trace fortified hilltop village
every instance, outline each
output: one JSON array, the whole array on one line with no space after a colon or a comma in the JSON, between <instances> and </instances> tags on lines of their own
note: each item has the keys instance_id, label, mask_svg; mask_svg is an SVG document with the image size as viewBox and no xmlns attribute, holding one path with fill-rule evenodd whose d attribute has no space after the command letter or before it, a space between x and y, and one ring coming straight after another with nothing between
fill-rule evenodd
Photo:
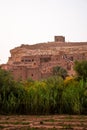
<instances>
[{"instance_id":1,"label":"fortified hilltop village","mask_svg":"<svg viewBox=\"0 0 87 130\"><path fill-rule=\"evenodd\" d=\"M20 80L25 80L29 78L31 78L35 80L42 79L48 77L52 75L53 67L60 66L67 70L69 76L70 75L74 75L75 71L74 73L73 66L75 61L78 60L87 60L87 42L65 42L65 37L63 36L55 36L54 38L54 42L40 43L32 45L24 45L24 44L11 50L10 49L11 57L9 57L8 61L6 64L2 64L1 67L1 68L6 70L10 70L13 75L13 76L15 80L22 79Z\"/></svg>"}]
</instances>

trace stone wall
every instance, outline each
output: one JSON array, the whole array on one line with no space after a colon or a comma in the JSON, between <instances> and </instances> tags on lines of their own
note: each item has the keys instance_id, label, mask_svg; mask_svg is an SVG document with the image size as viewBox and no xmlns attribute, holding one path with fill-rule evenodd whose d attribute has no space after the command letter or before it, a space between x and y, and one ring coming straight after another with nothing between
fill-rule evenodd
<instances>
[{"instance_id":1,"label":"stone wall","mask_svg":"<svg viewBox=\"0 0 87 130\"><path fill-rule=\"evenodd\" d=\"M11 70L11 73L12 71L14 77L16 80L20 79L24 80L30 78L36 80L48 77L48 76L52 75L52 71L53 67L57 66L61 66L67 70L69 75L73 75L74 73L73 69L74 61L77 60L87 60L87 42L74 42L76 43L70 42L65 42L65 37L59 37L57 36L55 40L57 41L52 42L44 43L40 43L33 45L22 45L19 47L13 48L15 49L10 50L11 56L9 59L7 63L7 69ZM58 40L57 38L61 39L58 41L56 40ZM4 67L5 69L5 64Z\"/></svg>"}]
</instances>

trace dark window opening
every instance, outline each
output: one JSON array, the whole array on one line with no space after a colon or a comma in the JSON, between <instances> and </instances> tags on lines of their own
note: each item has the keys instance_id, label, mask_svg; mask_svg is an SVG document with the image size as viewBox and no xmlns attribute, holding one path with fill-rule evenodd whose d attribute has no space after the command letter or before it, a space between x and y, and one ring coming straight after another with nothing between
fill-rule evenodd
<instances>
[{"instance_id":1,"label":"dark window opening","mask_svg":"<svg viewBox=\"0 0 87 130\"><path fill-rule=\"evenodd\" d=\"M33 74L30 75L33 77Z\"/></svg>"},{"instance_id":2,"label":"dark window opening","mask_svg":"<svg viewBox=\"0 0 87 130\"><path fill-rule=\"evenodd\" d=\"M23 59L20 61L25 62L31 62L31 60L29 59Z\"/></svg>"},{"instance_id":3,"label":"dark window opening","mask_svg":"<svg viewBox=\"0 0 87 130\"><path fill-rule=\"evenodd\" d=\"M20 60L23 62L24 62L24 60Z\"/></svg>"},{"instance_id":4,"label":"dark window opening","mask_svg":"<svg viewBox=\"0 0 87 130\"><path fill-rule=\"evenodd\" d=\"M52 59L49 57L42 57L44 58L40 58L40 62L48 62Z\"/></svg>"}]
</instances>

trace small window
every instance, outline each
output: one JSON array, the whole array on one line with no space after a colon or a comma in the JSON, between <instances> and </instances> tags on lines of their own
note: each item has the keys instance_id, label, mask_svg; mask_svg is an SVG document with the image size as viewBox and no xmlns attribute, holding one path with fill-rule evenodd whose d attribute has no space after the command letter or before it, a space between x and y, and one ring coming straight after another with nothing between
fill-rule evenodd
<instances>
[{"instance_id":1,"label":"small window","mask_svg":"<svg viewBox=\"0 0 87 130\"><path fill-rule=\"evenodd\" d=\"M24 60L21 60L21 62L24 62Z\"/></svg>"},{"instance_id":2,"label":"small window","mask_svg":"<svg viewBox=\"0 0 87 130\"><path fill-rule=\"evenodd\" d=\"M31 60L28 60L28 62L31 62Z\"/></svg>"},{"instance_id":3,"label":"small window","mask_svg":"<svg viewBox=\"0 0 87 130\"><path fill-rule=\"evenodd\" d=\"M33 74L30 75L33 77Z\"/></svg>"},{"instance_id":4,"label":"small window","mask_svg":"<svg viewBox=\"0 0 87 130\"><path fill-rule=\"evenodd\" d=\"M52 59L49 57L42 57L44 58L40 58L40 62L48 62Z\"/></svg>"}]
</instances>

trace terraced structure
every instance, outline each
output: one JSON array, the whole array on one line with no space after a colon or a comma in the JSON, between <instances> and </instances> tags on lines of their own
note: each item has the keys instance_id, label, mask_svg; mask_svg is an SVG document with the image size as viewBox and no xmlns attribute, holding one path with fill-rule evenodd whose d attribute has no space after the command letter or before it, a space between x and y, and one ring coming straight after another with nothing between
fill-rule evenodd
<instances>
[{"instance_id":1,"label":"terraced structure","mask_svg":"<svg viewBox=\"0 0 87 130\"><path fill-rule=\"evenodd\" d=\"M13 75L15 80L20 80L18 79L25 80L31 78L34 80L37 80L46 78L53 75L53 68L57 66L60 66L67 70L69 76L76 74L75 73L73 69L74 63L77 59L78 61L87 60L87 42L67 42L65 41L65 37L61 36L55 36L53 42L41 43L36 44L32 45L26 45L22 44L21 46L17 47L13 48L15 49L10 50L11 55L8 59L8 60L7 64L1 65L1 68L8 70L10 70Z\"/></svg>"},{"instance_id":2,"label":"terraced structure","mask_svg":"<svg viewBox=\"0 0 87 130\"><path fill-rule=\"evenodd\" d=\"M24 115L6 116L1 115L0 118L0 130L87 130L87 116L83 115L57 115L41 116L30 116L26 115L22 116Z\"/></svg>"}]
</instances>

